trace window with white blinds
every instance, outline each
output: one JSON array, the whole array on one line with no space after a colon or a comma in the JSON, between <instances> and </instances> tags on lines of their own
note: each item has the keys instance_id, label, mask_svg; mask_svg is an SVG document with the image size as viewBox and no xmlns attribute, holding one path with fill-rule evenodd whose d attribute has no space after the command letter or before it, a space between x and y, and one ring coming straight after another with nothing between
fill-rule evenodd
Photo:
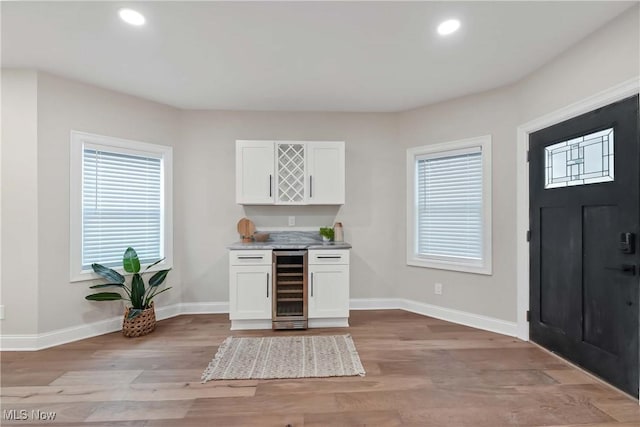
<instances>
[{"instance_id":1,"label":"window with white blinds","mask_svg":"<svg viewBox=\"0 0 640 427\"><path fill-rule=\"evenodd\" d=\"M171 254L172 240L171 190L172 152L170 147L76 132L72 132L71 177L71 280L86 280L92 271L91 264L96 263L117 269L122 267L122 256L127 247L132 246L136 251L142 264L152 263L162 258L167 258L158 268L169 268L172 260Z\"/></svg>"},{"instance_id":2,"label":"window with white blinds","mask_svg":"<svg viewBox=\"0 0 640 427\"><path fill-rule=\"evenodd\" d=\"M482 224L482 155L478 147L462 153L419 157L416 162L417 240L417 256L446 259L481 260L483 235Z\"/></svg>"},{"instance_id":3,"label":"window with white blinds","mask_svg":"<svg viewBox=\"0 0 640 427\"><path fill-rule=\"evenodd\" d=\"M490 220L490 136L449 143L420 147L408 150L407 168L410 205L408 233L408 264L413 265L490 274L491 229Z\"/></svg>"},{"instance_id":4,"label":"window with white blinds","mask_svg":"<svg viewBox=\"0 0 640 427\"><path fill-rule=\"evenodd\" d=\"M142 263L151 263L162 258L162 158L127 154L85 146L83 156L82 245L82 268L89 271L92 263L98 263L110 267L117 267L121 266L123 252L130 246L135 249Z\"/></svg>"}]
</instances>

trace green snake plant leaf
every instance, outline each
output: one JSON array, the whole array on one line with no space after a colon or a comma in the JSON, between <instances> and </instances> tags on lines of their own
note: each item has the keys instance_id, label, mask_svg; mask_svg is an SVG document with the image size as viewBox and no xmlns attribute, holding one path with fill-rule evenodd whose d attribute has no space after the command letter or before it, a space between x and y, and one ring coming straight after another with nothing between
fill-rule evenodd
<instances>
[{"instance_id":1,"label":"green snake plant leaf","mask_svg":"<svg viewBox=\"0 0 640 427\"><path fill-rule=\"evenodd\" d=\"M116 283L107 283L105 284L99 284L91 286L90 285L90 289L98 289L112 287L118 287L125 291L125 292L129 298L129 300L131 295L129 289L124 284Z\"/></svg>"},{"instance_id":2,"label":"green snake plant leaf","mask_svg":"<svg viewBox=\"0 0 640 427\"><path fill-rule=\"evenodd\" d=\"M97 293L89 295L85 297L87 300L98 301L106 301L123 300L122 296L118 293L114 292L100 292L102 293Z\"/></svg>"},{"instance_id":3,"label":"green snake plant leaf","mask_svg":"<svg viewBox=\"0 0 640 427\"><path fill-rule=\"evenodd\" d=\"M132 276L131 289L131 303L133 308L138 309L142 309L143 307L145 291L145 287L144 282L140 274L136 273Z\"/></svg>"},{"instance_id":4,"label":"green snake plant leaf","mask_svg":"<svg viewBox=\"0 0 640 427\"><path fill-rule=\"evenodd\" d=\"M123 256L123 267L126 272L131 273L139 273L140 269L140 262L138 256L136 252L132 247L128 247L125 252Z\"/></svg>"},{"instance_id":5,"label":"green snake plant leaf","mask_svg":"<svg viewBox=\"0 0 640 427\"><path fill-rule=\"evenodd\" d=\"M167 258L162 258L157 261L149 265L145 268L145 271L149 270L149 269L158 264L166 259Z\"/></svg>"},{"instance_id":6,"label":"green snake plant leaf","mask_svg":"<svg viewBox=\"0 0 640 427\"><path fill-rule=\"evenodd\" d=\"M90 289L96 289L110 287L117 287L124 288L125 286L124 284L120 283L108 283L104 284L99 284L91 286L90 285Z\"/></svg>"},{"instance_id":7,"label":"green snake plant leaf","mask_svg":"<svg viewBox=\"0 0 640 427\"><path fill-rule=\"evenodd\" d=\"M152 287L156 287L162 284L164 281L168 273L171 269L166 269L168 270L163 270L159 271L152 276L149 280L149 286Z\"/></svg>"},{"instance_id":8,"label":"green snake plant leaf","mask_svg":"<svg viewBox=\"0 0 640 427\"><path fill-rule=\"evenodd\" d=\"M124 284L125 280L124 276L123 276L114 270L96 263L92 263L92 268L94 272L113 283L119 283Z\"/></svg>"}]
</instances>

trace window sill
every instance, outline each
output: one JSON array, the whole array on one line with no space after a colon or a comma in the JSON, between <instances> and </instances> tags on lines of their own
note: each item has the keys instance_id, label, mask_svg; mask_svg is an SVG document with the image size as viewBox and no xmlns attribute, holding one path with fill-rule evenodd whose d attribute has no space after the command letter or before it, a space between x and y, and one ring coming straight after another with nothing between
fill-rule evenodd
<instances>
[{"instance_id":1,"label":"window sill","mask_svg":"<svg viewBox=\"0 0 640 427\"><path fill-rule=\"evenodd\" d=\"M80 272L71 275L70 282L78 282L95 280L104 278L91 270L84 270ZM147 270L146 271L144 266L141 266L141 274L145 273L153 273L159 271L173 268L170 262L165 261L158 264ZM124 272L124 269L121 267L112 269L126 277L130 277L133 273Z\"/></svg>"},{"instance_id":2,"label":"window sill","mask_svg":"<svg viewBox=\"0 0 640 427\"><path fill-rule=\"evenodd\" d=\"M407 265L415 267L429 268L469 273L485 275L492 275L492 270L490 264L489 266L476 264L469 264L465 263L419 258L407 258Z\"/></svg>"}]
</instances>

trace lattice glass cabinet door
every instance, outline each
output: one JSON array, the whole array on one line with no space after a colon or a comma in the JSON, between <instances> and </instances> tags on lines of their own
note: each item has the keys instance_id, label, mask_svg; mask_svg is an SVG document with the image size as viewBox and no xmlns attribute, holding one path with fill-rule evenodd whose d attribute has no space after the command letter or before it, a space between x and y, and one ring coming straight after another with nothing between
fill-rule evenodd
<instances>
[{"instance_id":1,"label":"lattice glass cabinet door","mask_svg":"<svg viewBox=\"0 0 640 427\"><path fill-rule=\"evenodd\" d=\"M277 202L285 204L295 204L304 203L305 199L305 145L301 143L277 143L277 160L278 164L277 171Z\"/></svg>"}]
</instances>

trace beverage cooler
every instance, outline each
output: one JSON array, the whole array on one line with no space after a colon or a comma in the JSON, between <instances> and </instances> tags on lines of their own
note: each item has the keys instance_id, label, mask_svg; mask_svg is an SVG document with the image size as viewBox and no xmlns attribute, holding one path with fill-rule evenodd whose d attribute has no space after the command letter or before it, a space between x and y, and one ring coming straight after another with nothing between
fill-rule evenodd
<instances>
[{"instance_id":1,"label":"beverage cooler","mask_svg":"<svg viewBox=\"0 0 640 427\"><path fill-rule=\"evenodd\" d=\"M272 317L273 329L307 329L307 250L273 250L273 299Z\"/></svg>"}]
</instances>

